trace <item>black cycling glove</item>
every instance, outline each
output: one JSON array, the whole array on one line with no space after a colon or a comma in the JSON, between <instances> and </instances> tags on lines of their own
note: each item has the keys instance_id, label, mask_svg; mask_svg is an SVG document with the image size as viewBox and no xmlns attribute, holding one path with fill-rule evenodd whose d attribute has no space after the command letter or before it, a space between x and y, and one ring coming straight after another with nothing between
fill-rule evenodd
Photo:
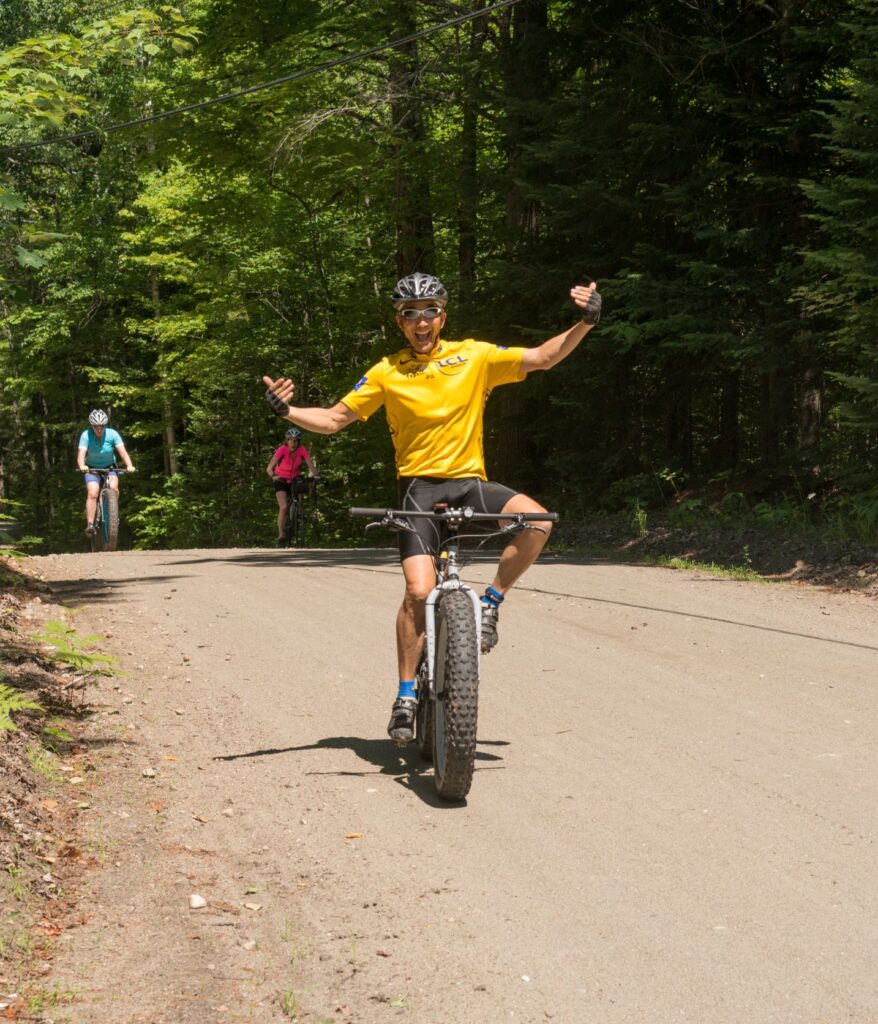
<instances>
[{"instance_id":1,"label":"black cycling glove","mask_svg":"<svg viewBox=\"0 0 878 1024\"><path fill-rule=\"evenodd\" d=\"M599 322L601 311L602 301L600 293L595 290L590 297L581 317L581 322L588 325L593 326Z\"/></svg>"},{"instance_id":2,"label":"black cycling glove","mask_svg":"<svg viewBox=\"0 0 878 1024\"><path fill-rule=\"evenodd\" d=\"M290 411L290 407L288 403L283 400L276 394L272 388L268 388L265 394L265 398L271 409L278 417L286 417Z\"/></svg>"}]
</instances>

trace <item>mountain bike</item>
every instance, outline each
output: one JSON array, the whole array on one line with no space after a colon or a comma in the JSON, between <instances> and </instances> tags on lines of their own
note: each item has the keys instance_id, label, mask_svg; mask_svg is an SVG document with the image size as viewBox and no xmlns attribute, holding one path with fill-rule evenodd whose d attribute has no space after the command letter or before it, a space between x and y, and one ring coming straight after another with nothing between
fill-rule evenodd
<instances>
[{"instance_id":1,"label":"mountain bike","mask_svg":"<svg viewBox=\"0 0 878 1024\"><path fill-rule=\"evenodd\" d=\"M294 478L287 510L285 523L284 538L289 547L301 547L303 543L307 516L306 512L305 497L309 499L311 506L310 517L312 525L312 532L316 532L316 525L318 520L317 501L317 483L319 476L301 476Z\"/></svg>"},{"instance_id":2,"label":"mountain bike","mask_svg":"<svg viewBox=\"0 0 878 1024\"><path fill-rule=\"evenodd\" d=\"M421 757L434 766L434 786L440 796L453 802L465 798L471 787L476 749L481 636L481 602L474 589L460 579L460 541L478 539L480 548L490 537L509 537L527 529L542 529L535 522L556 522L557 513L524 513L498 514L477 512L471 507L451 508L446 504L435 504L431 511L416 511L351 507L350 515L377 519L365 529L381 527L414 532L407 519L429 517L439 520L444 538L440 550L433 552L436 568L437 584L425 600L426 637L416 676L417 697L416 740ZM505 525L488 533L460 533L461 529L480 523L496 523L501 519Z\"/></svg>"},{"instance_id":3,"label":"mountain bike","mask_svg":"<svg viewBox=\"0 0 878 1024\"><path fill-rule=\"evenodd\" d=\"M127 471L123 468L98 468L86 467L85 471L100 477L100 489L98 494L94 524L95 530L89 539L91 552L116 550L120 520L118 493L110 487L108 480L111 471L120 476Z\"/></svg>"}]
</instances>

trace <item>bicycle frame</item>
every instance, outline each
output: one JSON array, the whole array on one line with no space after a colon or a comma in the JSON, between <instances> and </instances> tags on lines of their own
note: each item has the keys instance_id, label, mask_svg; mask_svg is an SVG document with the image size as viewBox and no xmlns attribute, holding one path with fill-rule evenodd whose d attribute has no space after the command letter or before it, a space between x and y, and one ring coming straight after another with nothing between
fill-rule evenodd
<instances>
[{"instance_id":1,"label":"bicycle frame","mask_svg":"<svg viewBox=\"0 0 878 1024\"><path fill-rule=\"evenodd\" d=\"M472 588L460 579L459 542L473 535L459 532L465 525L475 521L505 522L499 530L477 535L483 542L492 536L513 534L532 527L526 520L552 521L558 517L551 513L477 513L472 507L452 508L438 502L431 511L385 510L351 508L351 514L381 518L367 527L382 526L415 532L410 520L429 516L446 528L439 535L439 550L434 551L436 582L425 602L425 641L417 671L417 704L415 712L415 736L422 758L433 764L435 789L445 800L463 800L469 792L475 767L481 652L481 601Z\"/></svg>"},{"instance_id":2,"label":"bicycle frame","mask_svg":"<svg viewBox=\"0 0 878 1024\"><path fill-rule=\"evenodd\" d=\"M440 520L449 531L442 550L433 554L436 563L437 583L428 596L425 605L425 644L430 698L435 698L436 634L436 611L443 595L452 590L463 590L472 601L479 649L481 645L481 601L473 588L460 579L458 557L461 540L476 536L483 542L495 536L513 535L524 529L538 529L531 521L556 521L558 517L556 513L510 513L504 514L480 513L469 506L457 509L449 508L424 511L365 508L350 508L350 515L381 517L381 521L368 524L366 528L385 526L398 530L412 531L405 519L429 517ZM501 519L510 521L507 526L487 534L460 534L460 528L470 523L495 522Z\"/></svg>"},{"instance_id":3,"label":"bicycle frame","mask_svg":"<svg viewBox=\"0 0 878 1024\"><path fill-rule=\"evenodd\" d=\"M99 490L96 498L95 519L95 531L91 539L91 545L92 551L105 549L109 542L104 520L103 499L106 492L110 489L109 480L111 473L118 477L123 475L127 470L123 467L87 467L85 471L99 477ZM112 544L115 549L115 533Z\"/></svg>"}]
</instances>

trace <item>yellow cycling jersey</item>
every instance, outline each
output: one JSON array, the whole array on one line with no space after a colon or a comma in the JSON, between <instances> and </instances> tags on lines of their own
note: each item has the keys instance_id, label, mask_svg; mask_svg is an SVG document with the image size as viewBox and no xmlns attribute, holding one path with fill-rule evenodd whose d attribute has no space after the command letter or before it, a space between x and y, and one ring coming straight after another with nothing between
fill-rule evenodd
<instances>
[{"instance_id":1,"label":"yellow cycling jersey","mask_svg":"<svg viewBox=\"0 0 878 1024\"><path fill-rule=\"evenodd\" d=\"M483 413L486 402L494 387L523 380L527 374L520 369L525 348L509 348L471 339L459 341L440 341L429 355L417 355L408 346L373 366L341 401L363 421L384 404L395 451L398 476L429 476L454 479L472 477L486 479L483 446Z\"/></svg>"}]
</instances>

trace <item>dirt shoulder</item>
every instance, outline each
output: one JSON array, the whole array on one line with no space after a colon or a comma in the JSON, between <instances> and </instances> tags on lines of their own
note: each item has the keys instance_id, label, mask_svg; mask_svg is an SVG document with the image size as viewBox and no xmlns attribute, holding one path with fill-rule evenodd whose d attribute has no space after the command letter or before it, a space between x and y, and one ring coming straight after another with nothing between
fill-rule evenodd
<instances>
[{"instance_id":1,"label":"dirt shoulder","mask_svg":"<svg viewBox=\"0 0 878 1024\"><path fill-rule=\"evenodd\" d=\"M43 1009L56 1000L45 981L51 970L57 936L82 924L89 913L79 895L85 876L100 863L88 847L89 777L94 769L91 749L85 739L90 711L84 695L91 674L86 659L77 665L52 660L53 648L38 635L65 619L65 610L51 601L48 588L43 581L11 560L0 560L0 683L25 706L11 714L15 728L0 729L0 869L0 1017L7 1019L41 1019ZM70 645L58 635L59 645Z\"/></svg>"},{"instance_id":2,"label":"dirt shoulder","mask_svg":"<svg viewBox=\"0 0 878 1024\"><path fill-rule=\"evenodd\" d=\"M640 533L635 532L631 522L621 517L603 517L598 520L560 527L557 534L561 541L575 548L630 560L677 559L731 569L745 569L771 580L783 580L878 597L878 550L854 541L796 534L789 531L750 527L717 526L692 528L656 519Z\"/></svg>"}]
</instances>

